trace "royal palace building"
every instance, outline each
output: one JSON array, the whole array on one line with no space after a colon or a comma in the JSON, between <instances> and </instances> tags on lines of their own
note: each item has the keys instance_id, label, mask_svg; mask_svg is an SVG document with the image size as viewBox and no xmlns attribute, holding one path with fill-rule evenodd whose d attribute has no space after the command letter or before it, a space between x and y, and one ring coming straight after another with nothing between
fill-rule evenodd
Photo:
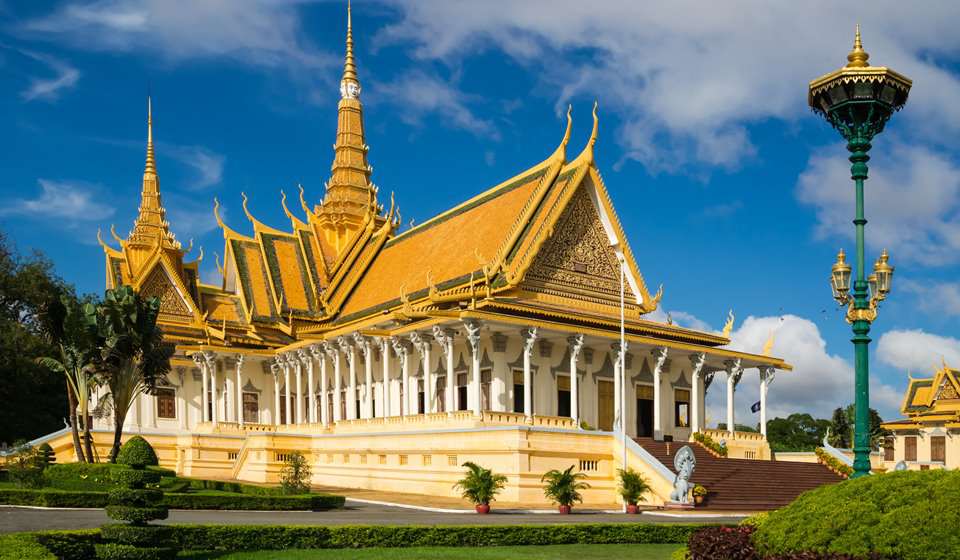
<instances>
[{"instance_id":1,"label":"royal palace building","mask_svg":"<svg viewBox=\"0 0 960 560\"><path fill-rule=\"evenodd\" d=\"M162 331L176 347L172 374L151 394L142 394L128 416L126 430L149 438L164 464L188 475L274 482L287 452L297 449L310 457L315 483L451 496L463 462L471 459L509 476L503 499L543 503L538 480L545 470L574 464L592 477L587 502L613 502L616 470L625 458L650 478L658 501L666 500L674 475L642 445L644 441L689 441L693 432L706 431L704 400L708 387L727 395L726 426L734 427L733 405L739 383L760 385L760 434L715 433L740 458L770 459L765 439L766 394L775 372L791 367L768 352L748 353L728 348L732 317L722 333L703 332L647 318L657 309L663 289L651 293L640 271L594 159L599 120L594 106L592 134L580 154L569 154L571 113L558 146L539 162L417 226L400 232L400 217L392 195L389 204L371 180L370 149L365 140L361 84L354 60L352 30L348 24L333 160L322 199L316 201L301 187L298 202L281 193L280 202L290 223L278 228L258 221L241 192L247 222L226 224L215 202L213 209L224 237L222 281L213 286L200 281L201 255L194 257L176 239L166 219L152 137L152 114L148 113L147 152L138 217L125 239L111 228L112 242L103 241L107 288L131 284L144 295L160 298ZM107 447L111 421L97 420Z\"/></svg>"},{"instance_id":2,"label":"royal palace building","mask_svg":"<svg viewBox=\"0 0 960 560\"><path fill-rule=\"evenodd\" d=\"M937 369L932 377L910 378L901 408L902 418L884 423L883 427L891 433L884 445L884 466L889 469L903 468L917 470L947 468L960 469L960 440L957 436L960 431L960 371L950 368L945 362L941 368Z\"/></svg>"}]
</instances>

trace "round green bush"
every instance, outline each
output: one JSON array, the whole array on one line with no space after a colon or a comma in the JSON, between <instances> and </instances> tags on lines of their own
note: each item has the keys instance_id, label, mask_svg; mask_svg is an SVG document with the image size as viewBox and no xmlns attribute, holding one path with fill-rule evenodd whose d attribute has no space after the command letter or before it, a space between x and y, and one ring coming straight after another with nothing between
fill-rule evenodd
<instances>
[{"instance_id":1,"label":"round green bush","mask_svg":"<svg viewBox=\"0 0 960 560\"><path fill-rule=\"evenodd\" d=\"M928 471L903 471L868 476L818 488L802 495L790 505L774 512L759 522L753 541L763 555L785 554L804 551L841 553L857 556L873 554L905 560L947 560L955 558L960 545L960 471L932 470Z\"/></svg>"},{"instance_id":2,"label":"round green bush","mask_svg":"<svg viewBox=\"0 0 960 560\"><path fill-rule=\"evenodd\" d=\"M118 485L134 488L140 488L149 483L157 483L160 479L160 473L154 471L129 468L117 469L112 472L113 481Z\"/></svg>"},{"instance_id":3,"label":"round green bush","mask_svg":"<svg viewBox=\"0 0 960 560\"><path fill-rule=\"evenodd\" d=\"M125 521L133 525L144 525L149 521L166 519L168 516L168 508L164 506L144 507L121 505L108 505L105 509L106 514L112 519L121 521Z\"/></svg>"},{"instance_id":4,"label":"round green bush","mask_svg":"<svg viewBox=\"0 0 960 560\"><path fill-rule=\"evenodd\" d=\"M116 463L134 466L158 466L158 458L152 446L142 437L138 435L131 438L123 444L117 456Z\"/></svg>"},{"instance_id":5,"label":"round green bush","mask_svg":"<svg viewBox=\"0 0 960 560\"><path fill-rule=\"evenodd\" d=\"M132 545L113 543L95 544L96 558L102 560L173 560L177 553L175 549L166 547L138 548Z\"/></svg>"},{"instance_id":6,"label":"round green bush","mask_svg":"<svg viewBox=\"0 0 960 560\"><path fill-rule=\"evenodd\" d=\"M152 506L163 499L163 491L156 489L143 489L125 488L122 487L111 489L108 494L108 498L111 504L116 504L143 507Z\"/></svg>"}]
</instances>

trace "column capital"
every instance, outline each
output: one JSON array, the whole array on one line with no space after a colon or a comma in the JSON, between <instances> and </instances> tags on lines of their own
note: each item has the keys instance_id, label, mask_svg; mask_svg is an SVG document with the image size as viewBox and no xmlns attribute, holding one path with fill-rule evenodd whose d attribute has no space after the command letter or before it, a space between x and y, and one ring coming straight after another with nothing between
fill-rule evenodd
<instances>
[{"instance_id":1,"label":"column capital","mask_svg":"<svg viewBox=\"0 0 960 560\"><path fill-rule=\"evenodd\" d=\"M698 375L702 369L705 364L706 358L706 352L700 352L698 353L690 354L688 357L693 368L694 375Z\"/></svg>"},{"instance_id":2,"label":"column capital","mask_svg":"<svg viewBox=\"0 0 960 560\"><path fill-rule=\"evenodd\" d=\"M205 363L205 355L201 352L197 352L199 353L194 353L191 357L194 362L198 367L202 368Z\"/></svg>"},{"instance_id":3,"label":"column capital","mask_svg":"<svg viewBox=\"0 0 960 560\"><path fill-rule=\"evenodd\" d=\"M724 363L727 368L728 380L735 388L740 381L744 370L742 366L742 360L739 358L727 360Z\"/></svg>"},{"instance_id":4,"label":"column capital","mask_svg":"<svg viewBox=\"0 0 960 560\"><path fill-rule=\"evenodd\" d=\"M370 350L370 342L369 338L363 335L359 332L354 332L352 336L353 338L355 347L359 349L364 357L365 359L368 354Z\"/></svg>"},{"instance_id":5,"label":"column capital","mask_svg":"<svg viewBox=\"0 0 960 560\"><path fill-rule=\"evenodd\" d=\"M216 357L216 353L209 351L205 351L202 353L208 367L215 367Z\"/></svg>"},{"instance_id":6,"label":"column capital","mask_svg":"<svg viewBox=\"0 0 960 560\"><path fill-rule=\"evenodd\" d=\"M354 356L354 347L346 336L341 336L337 338L337 343L341 351L347 359L348 363L352 365Z\"/></svg>"},{"instance_id":7,"label":"column capital","mask_svg":"<svg viewBox=\"0 0 960 560\"><path fill-rule=\"evenodd\" d=\"M422 355L429 351L432 338L431 335L414 331L409 336L411 342L416 350Z\"/></svg>"},{"instance_id":8,"label":"column capital","mask_svg":"<svg viewBox=\"0 0 960 560\"><path fill-rule=\"evenodd\" d=\"M402 361L407 359L410 349L409 344L405 341L397 337L390 337L390 342L397 357L401 359Z\"/></svg>"},{"instance_id":9,"label":"column capital","mask_svg":"<svg viewBox=\"0 0 960 560\"><path fill-rule=\"evenodd\" d=\"M453 329L447 328L443 328L437 324L432 327L433 337L441 348L444 353L450 353L453 349L454 337L454 333Z\"/></svg>"},{"instance_id":10,"label":"column capital","mask_svg":"<svg viewBox=\"0 0 960 560\"><path fill-rule=\"evenodd\" d=\"M311 356L315 359L323 359L325 352L323 348L322 343L318 343L316 344L312 344L307 347Z\"/></svg>"},{"instance_id":11,"label":"column capital","mask_svg":"<svg viewBox=\"0 0 960 560\"><path fill-rule=\"evenodd\" d=\"M467 331L466 338L471 348L472 353L476 356L479 352L480 348L480 337L481 323L475 319L468 319L463 322L465 330Z\"/></svg>"},{"instance_id":12,"label":"column capital","mask_svg":"<svg viewBox=\"0 0 960 560\"><path fill-rule=\"evenodd\" d=\"M523 339L524 349L524 354L529 355L532 351L534 344L538 337L538 327L528 327L521 330L521 335Z\"/></svg>"},{"instance_id":13,"label":"column capital","mask_svg":"<svg viewBox=\"0 0 960 560\"><path fill-rule=\"evenodd\" d=\"M662 346L660 347L656 347L651 350L651 354L655 360L655 373L659 374L662 370L665 363L667 359L668 351L667 347Z\"/></svg>"},{"instance_id":14,"label":"column capital","mask_svg":"<svg viewBox=\"0 0 960 560\"><path fill-rule=\"evenodd\" d=\"M311 360L311 354L308 348L301 348L296 351L296 355L299 361L304 365L309 365Z\"/></svg>"},{"instance_id":15,"label":"column capital","mask_svg":"<svg viewBox=\"0 0 960 560\"><path fill-rule=\"evenodd\" d=\"M571 359L576 360L583 347L584 341L584 335L580 333L567 337L567 341L570 348L571 355Z\"/></svg>"},{"instance_id":16,"label":"column capital","mask_svg":"<svg viewBox=\"0 0 960 560\"><path fill-rule=\"evenodd\" d=\"M776 375L776 368L772 366L760 366L758 368L760 379L768 384L772 383Z\"/></svg>"},{"instance_id":17,"label":"column capital","mask_svg":"<svg viewBox=\"0 0 960 560\"><path fill-rule=\"evenodd\" d=\"M234 358L235 362L238 369L241 368L243 363L245 359L245 355L239 353L234 356Z\"/></svg>"}]
</instances>

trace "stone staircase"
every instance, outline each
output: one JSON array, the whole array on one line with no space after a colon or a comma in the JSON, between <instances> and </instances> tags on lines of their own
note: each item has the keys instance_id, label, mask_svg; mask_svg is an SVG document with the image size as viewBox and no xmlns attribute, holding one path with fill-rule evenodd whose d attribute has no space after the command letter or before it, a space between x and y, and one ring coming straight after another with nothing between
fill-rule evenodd
<instances>
[{"instance_id":1,"label":"stone staircase","mask_svg":"<svg viewBox=\"0 0 960 560\"><path fill-rule=\"evenodd\" d=\"M844 479L820 464L779 461L736 459L716 457L697 443L673 442L667 443L647 438L635 438L636 442L673 471L673 457L681 447L689 444L696 458L696 467L691 481L707 488L708 494L703 505L713 510L742 511L756 511L777 509L789 503L802 493L825 484L840 482Z\"/></svg>"}]
</instances>

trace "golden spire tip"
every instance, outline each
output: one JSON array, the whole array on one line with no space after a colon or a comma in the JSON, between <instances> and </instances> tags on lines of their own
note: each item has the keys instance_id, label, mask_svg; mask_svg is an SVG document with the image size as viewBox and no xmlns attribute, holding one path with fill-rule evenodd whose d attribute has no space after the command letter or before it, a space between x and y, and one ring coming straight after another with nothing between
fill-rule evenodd
<instances>
[{"instance_id":1,"label":"golden spire tip","mask_svg":"<svg viewBox=\"0 0 960 560\"><path fill-rule=\"evenodd\" d=\"M848 62L847 67L865 67L869 66L868 60L870 55L863 49L861 37L859 22L856 26L854 44L852 51L848 55Z\"/></svg>"}]
</instances>

